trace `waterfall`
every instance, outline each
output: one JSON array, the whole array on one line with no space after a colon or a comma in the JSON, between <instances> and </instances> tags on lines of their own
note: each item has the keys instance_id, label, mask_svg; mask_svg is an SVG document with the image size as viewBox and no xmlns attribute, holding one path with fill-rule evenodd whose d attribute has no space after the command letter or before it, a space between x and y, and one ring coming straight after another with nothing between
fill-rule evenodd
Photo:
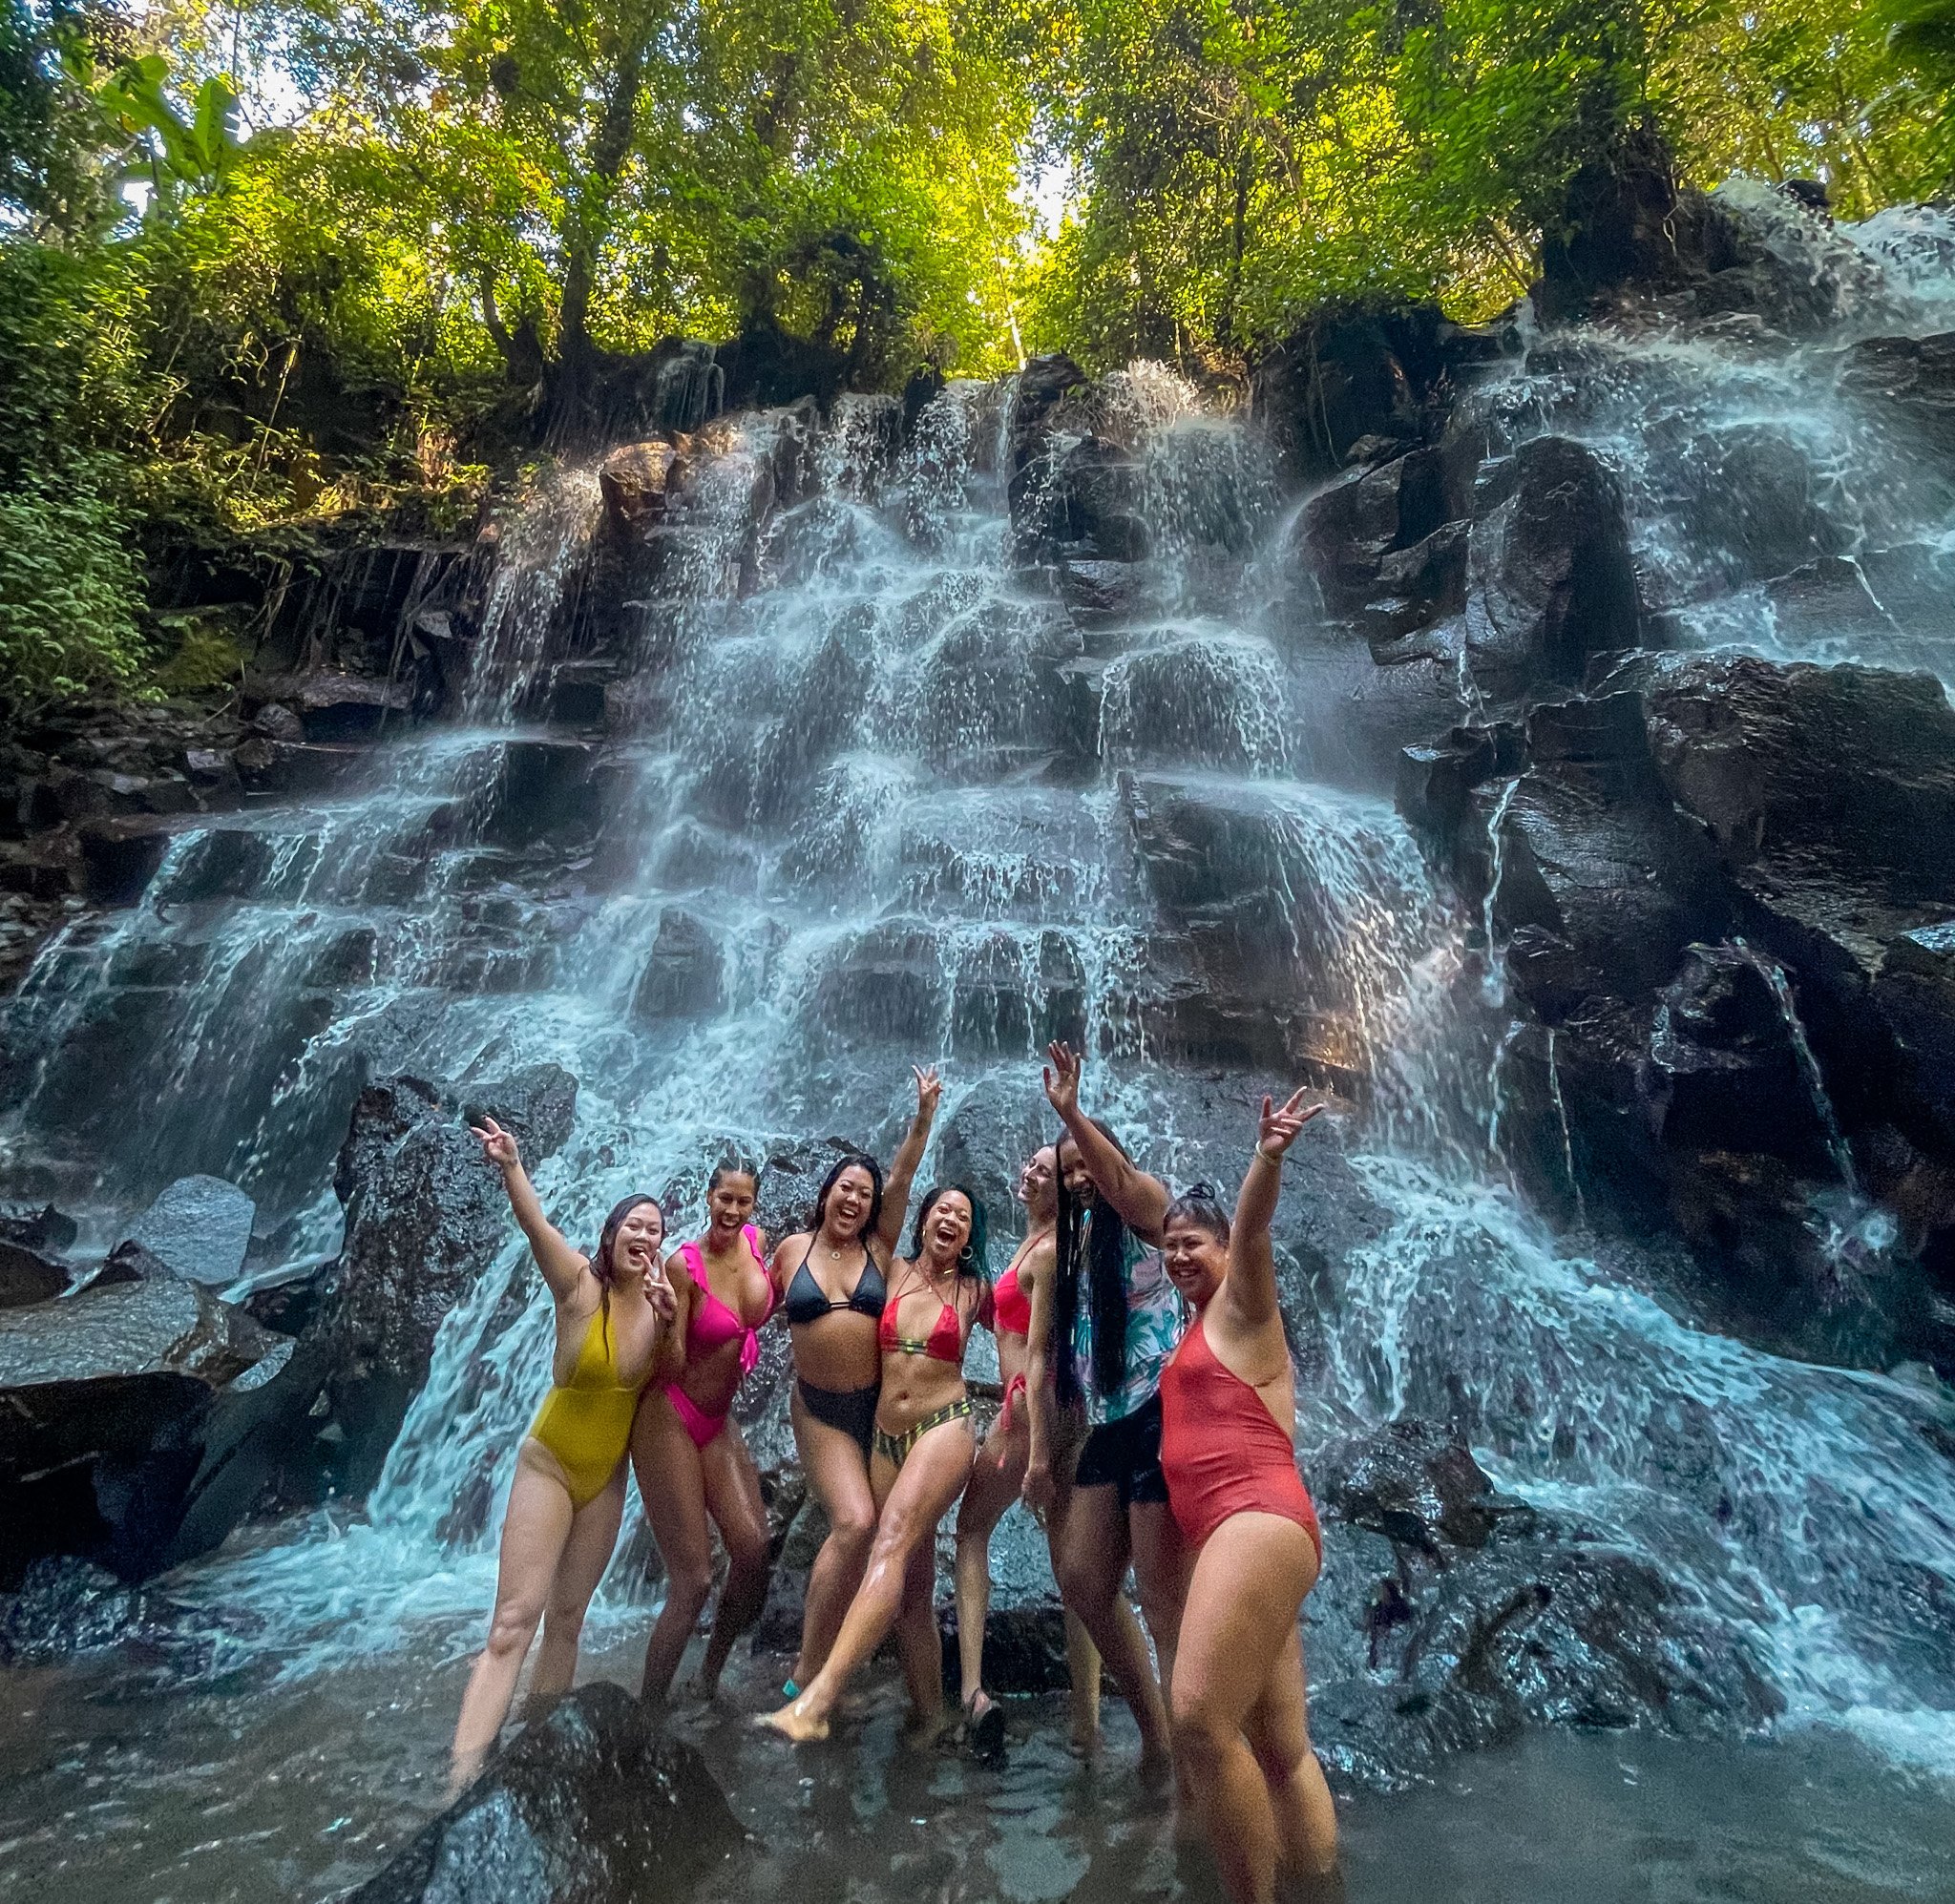
<instances>
[{"instance_id":1,"label":"waterfall","mask_svg":"<svg viewBox=\"0 0 1955 1904\"><path fill-rule=\"evenodd\" d=\"M1511 1042L1492 916L1461 917L1385 801L1312 778L1303 728L1330 692L1323 650L1280 637L1279 492L1261 450L1160 370L1112 385L1118 423L1135 443L1150 533L1131 601L1081 631L1018 547L1005 501L1008 388L952 383L905 433L891 399L844 397L825 424L783 411L716 425L655 588L612 613L620 650L655 659L607 742L602 818L573 879L494 844L460 790L523 734L513 724L594 524L589 486L571 479L510 534L468 728L392 743L365 791L184 836L137 913L52 944L15 1007L53 1081L122 1013L139 1028L131 1091L181 1138L101 1141L102 1178L126 1189L195 1158L304 1200L339 1134L353 1058L457 1078L478 1065L557 1060L581 1080L575 1135L536 1177L553 1220L582 1239L624 1192L681 1182L729 1140L761 1151L830 1131L889 1149L904 1119L909 1062L939 1061L950 1082L931 1158L996 1186L1040 1130L1037 1055L1051 1036L1085 1042L1095 1098L1144 1158L1175 1175L1215 1140L1189 1105L1216 1029L1218 960L1248 978L1255 1069L1308 1071L1350 1105L1352 1168L1386 1221L1348 1253L1323 1296L1324 1378L1303 1395L1303 1451L1407 1410L1450 1421L1503 1486L1650 1558L1689 1601L1763 1663L1797 1719L1851 1726L1880 1746L1955 1770L1955 1661L1932 1634L1925 1581L1955 1580L1948 1397L1929 1382L1804 1365L1706 1332L1553 1234L1515 1193L1499 1151L1501 1067ZM363 1519L331 1515L203 1564L182 1590L249 1611L288 1672L305 1672L442 1622L458 1650L475 1642L494 1574L494 1512L548 1374L548 1304L515 1243L442 1329L433 1365ZM1899 453L1841 397L1819 350L1652 336L1596 340L1502 375L1484 401L1509 438L1553 427L1587 434L1624 477L1642 561L1682 638L1830 657L1835 638L1796 637L1735 542L1707 543L1696 502L1665 486L1666 456L1695 482L1758 428L1797 450L1809 507L1785 536L1859 559L1871 534L1857 486ZM14 1119L16 1145L95 1142L101 1126L44 1080ZM644 1598L640 1543L627 1533L596 1616L620 1619ZM183 973L153 1023L125 999L137 952ZM1910 665L1946 643L1867 622L1852 651ZM661 948L683 940L711 982L681 1003L663 986ZM1548 1074L1570 1185L1582 1197L1551 1038ZM351 979L320 962L353 931L371 934ZM1924 479L1904 492L1926 538L1939 505ZM1513 782L1490 816L1495 889ZM221 839L229 881L190 871Z\"/></svg>"}]
</instances>

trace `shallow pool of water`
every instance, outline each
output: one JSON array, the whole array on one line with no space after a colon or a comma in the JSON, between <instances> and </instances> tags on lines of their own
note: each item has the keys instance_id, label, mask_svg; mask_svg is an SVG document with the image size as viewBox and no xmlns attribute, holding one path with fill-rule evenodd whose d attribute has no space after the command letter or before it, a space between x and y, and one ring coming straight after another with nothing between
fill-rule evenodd
<instances>
[{"instance_id":1,"label":"shallow pool of water","mask_svg":"<svg viewBox=\"0 0 1955 1904\"><path fill-rule=\"evenodd\" d=\"M255 1668L199 1690L146 1684L126 1665L18 1670L0 1677L0 1895L46 1904L223 1904L223 1900L329 1899L369 1873L431 1812L467 1661L429 1648L275 1688ZM1393 1798L1359 1793L1341 1804L1352 1904L1671 1904L1797 1899L1803 1904L1955 1899L1955 1788L1895 1771L1842 1736L1819 1733L1739 1747L1557 1731L1458 1761L1436 1786ZM756 1895L887 1904L1214 1899L1209 1874L1178 1845L1165 1809L1133 1781L1134 1734L1122 1707L1109 1705L1104 1753L1086 1764L1064 1749L1062 1701L1015 1702L1007 1761L994 1768L946 1750L918 1756L900 1742L901 1694L880 1665L832 1742L798 1755L746 1723L778 1683L776 1662L738 1661L723 1707L677 1713L673 1727L704 1750L755 1842L702 1888L696 1904L735 1904ZM591 1658L585 1672L634 1681L635 1646Z\"/></svg>"}]
</instances>

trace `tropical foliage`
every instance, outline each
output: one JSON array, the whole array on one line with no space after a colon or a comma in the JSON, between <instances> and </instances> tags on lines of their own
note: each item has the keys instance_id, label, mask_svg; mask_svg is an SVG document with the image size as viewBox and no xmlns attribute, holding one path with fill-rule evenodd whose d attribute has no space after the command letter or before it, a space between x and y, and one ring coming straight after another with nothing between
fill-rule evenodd
<instances>
[{"instance_id":1,"label":"tropical foliage","mask_svg":"<svg viewBox=\"0 0 1955 1904\"><path fill-rule=\"evenodd\" d=\"M156 679L137 547L269 541L327 518L404 509L434 528L465 521L494 469L599 412L594 391L667 336L775 338L819 352L856 387L894 386L920 364L981 375L1058 345L1099 364L1144 352L1229 372L1323 303L1435 295L1466 315L1500 306L1525 287L1571 172L1630 123L1655 124L1697 184L1733 171L1825 178L1846 214L1941 189L1955 174L1952 0L0 0L0 691L15 697ZM1037 237L1025 179L1066 180L1062 217Z\"/></svg>"}]
</instances>

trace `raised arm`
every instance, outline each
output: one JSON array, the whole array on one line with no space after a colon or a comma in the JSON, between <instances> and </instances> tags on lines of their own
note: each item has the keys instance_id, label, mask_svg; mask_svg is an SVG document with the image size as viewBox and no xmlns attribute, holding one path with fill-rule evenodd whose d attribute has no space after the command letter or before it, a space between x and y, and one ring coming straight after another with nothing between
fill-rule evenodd
<instances>
[{"instance_id":1,"label":"raised arm","mask_svg":"<svg viewBox=\"0 0 1955 1904\"><path fill-rule=\"evenodd\" d=\"M1221 1293L1233 1317L1245 1329L1256 1329L1277 1314L1277 1291L1270 1228L1280 1196L1282 1161L1305 1124L1322 1109L1322 1104L1304 1106L1301 1089L1280 1107L1273 1107L1272 1098L1265 1096L1260 1112L1258 1140L1236 1204L1230 1236L1230 1269Z\"/></svg>"},{"instance_id":2,"label":"raised arm","mask_svg":"<svg viewBox=\"0 0 1955 1904\"><path fill-rule=\"evenodd\" d=\"M1083 1060L1062 1040L1048 1046L1048 1063L1043 1073L1045 1094L1080 1150L1083 1163L1098 1192L1141 1241L1157 1245L1170 1195L1163 1181L1135 1167L1080 1109L1079 1095Z\"/></svg>"},{"instance_id":3,"label":"raised arm","mask_svg":"<svg viewBox=\"0 0 1955 1904\"><path fill-rule=\"evenodd\" d=\"M482 1126L471 1126L472 1134L481 1142L485 1159L499 1171L516 1220L530 1245L532 1253L554 1297L559 1302L570 1301L577 1292L588 1262L546 1218L539 1201L522 1164L515 1136L501 1127L493 1118L485 1117Z\"/></svg>"},{"instance_id":4,"label":"raised arm","mask_svg":"<svg viewBox=\"0 0 1955 1904\"><path fill-rule=\"evenodd\" d=\"M872 1242L879 1243L890 1256L899 1247L913 1183L926 1148L942 1092L942 1083L935 1067L913 1068L916 1082L917 1105L911 1125L893 1158L885 1183L881 1216Z\"/></svg>"},{"instance_id":5,"label":"raised arm","mask_svg":"<svg viewBox=\"0 0 1955 1904\"><path fill-rule=\"evenodd\" d=\"M1026 1371L1029 1450L1021 1494L1029 1506L1041 1509L1051 1506L1055 1494L1051 1471L1055 1397L1048 1361L1055 1310L1055 1254L1049 1246L1032 1253L1020 1267L1020 1287L1033 1261L1039 1265L1031 1288Z\"/></svg>"}]
</instances>

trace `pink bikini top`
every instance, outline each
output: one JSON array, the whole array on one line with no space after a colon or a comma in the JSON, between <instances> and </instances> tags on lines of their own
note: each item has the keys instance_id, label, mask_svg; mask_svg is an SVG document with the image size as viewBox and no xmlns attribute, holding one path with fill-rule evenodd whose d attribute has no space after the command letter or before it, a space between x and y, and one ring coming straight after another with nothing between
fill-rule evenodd
<instances>
[{"instance_id":1,"label":"pink bikini top","mask_svg":"<svg viewBox=\"0 0 1955 1904\"><path fill-rule=\"evenodd\" d=\"M776 1297L769 1278L769 1302L758 1323L750 1326L710 1290L698 1241L686 1241L680 1245L680 1253L704 1299L695 1307L686 1336L687 1359L709 1353L730 1342L743 1337L739 1367L743 1377L754 1368L760 1354L757 1331L772 1314ZM761 1253L757 1229L750 1224L743 1226L743 1233L752 1256L765 1273L767 1266Z\"/></svg>"}]
</instances>

